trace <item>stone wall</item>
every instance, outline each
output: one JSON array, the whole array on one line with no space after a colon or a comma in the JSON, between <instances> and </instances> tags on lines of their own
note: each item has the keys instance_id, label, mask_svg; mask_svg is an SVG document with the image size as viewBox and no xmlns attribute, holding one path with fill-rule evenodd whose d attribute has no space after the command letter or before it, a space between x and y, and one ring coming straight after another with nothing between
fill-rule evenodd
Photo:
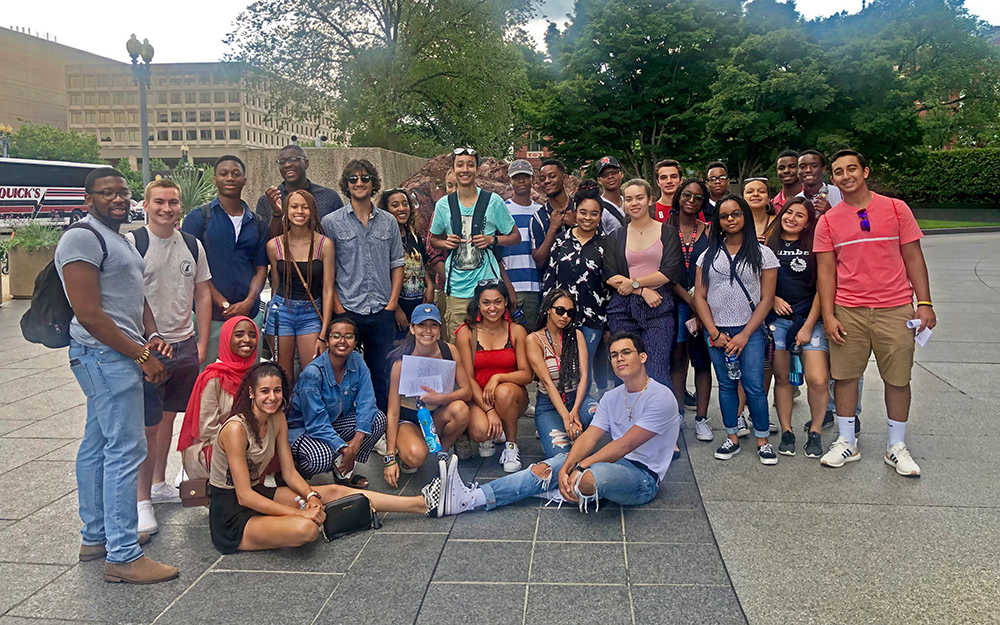
<instances>
[{"instance_id":1,"label":"stone wall","mask_svg":"<svg viewBox=\"0 0 1000 625\"><path fill-rule=\"evenodd\" d=\"M363 158L371 162L380 174L383 189L395 188L427 164L427 159L379 148L304 148L310 163L307 174L308 178L315 183L336 189L340 194L339 183L343 169L350 160ZM248 180L243 192L243 199L253 208L259 198L269 186L279 184L281 180L276 162L279 149L240 149L236 154L246 163Z\"/></svg>"}]
</instances>

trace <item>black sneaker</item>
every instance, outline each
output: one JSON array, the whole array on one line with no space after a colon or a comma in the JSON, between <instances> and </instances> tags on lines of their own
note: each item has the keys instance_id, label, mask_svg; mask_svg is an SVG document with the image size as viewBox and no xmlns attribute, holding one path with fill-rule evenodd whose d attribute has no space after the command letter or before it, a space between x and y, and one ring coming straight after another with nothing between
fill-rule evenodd
<instances>
[{"instance_id":1,"label":"black sneaker","mask_svg":"<svg viewBox=\"0 0 1000 625\"><path fill-rule=\"evenodd\" d=\"M722 460L728 460L740 452L740 446L738 443L734 443L727 437L723 442L723 444L715 451L714 458Z\"/></svg>"},{"instance_id":2,"label":"black sneaker","mask_svg":"<svg viewBox=\"0 0 1000 625\"><path fill-rule=\"evenodd\" d=\"M684 401L685 406L695 408L693 407L697 407L697 400L695 395L685 390Z\"/></svg>"},{"instance_id":3,"label":"black sneaker","mask_svg":"<svg viewBox=\"0 0 1000 625\"><path fill-rule=\"evenodd\" d=\"M778 463L778 459L770 443L766 443L758 448L758 454L760 462L765 465L775 465Z\"/></svg>"},{"instance_id":4,"label":"black sneaker","mask_svg":"<svg viewBox=\"0 0 1000 625\"><path fill-rule=\"evenodd\" d=\"M782 434L778 452L783 455L791 456L795 456L795 445L796 439L792 431L787 431Z\"/></svg>"},{"instance_id":5,"label":"black sneaker","mask_svg":"<svg viewBox=\"0 0 1000 625\"><path fill-rule=\"evenodd\" d=\"M817 432L809 432L807 441L804 447L805 454L807 458L820 458L824 453L822 448L821 435Z\"/></svg>"},{"instance_id":6,"label":"black sneaker","mask_svg":"<svg viewBox=\"0 0 1000 625\"><path fill-rule=\"evenodd\" d=\"M824 430L830 428L835 422L835 418L833 412L828 410L824 415L824 419L821 425L821 429ZM804 423L804 431L808 433L811 427L811 420ZM856 432L858 427L856 424Z\"/></svg>"}]
</instances>

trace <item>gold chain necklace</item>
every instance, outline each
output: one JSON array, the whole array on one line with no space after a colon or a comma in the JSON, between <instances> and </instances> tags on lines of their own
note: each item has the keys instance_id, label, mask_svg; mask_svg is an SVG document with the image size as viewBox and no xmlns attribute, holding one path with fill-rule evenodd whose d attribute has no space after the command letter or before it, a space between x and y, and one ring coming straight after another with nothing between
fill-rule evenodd
<instances>
[{"instance_id":1,"label":"gold chain necklace","mask_svg":"<svg viewBox=\"0 0 1000 625\"><path fill-rule=\"evenodd\" d=\"M641 396L645 391L648 387L649 382L650 378L647 378L647 381L642 390L638 394L638 395L630 408L627 402L627 391L623 399L629 421L633 420L632 419L632 414L633 410L641 398Z\"/></svg>"}]
</instances>

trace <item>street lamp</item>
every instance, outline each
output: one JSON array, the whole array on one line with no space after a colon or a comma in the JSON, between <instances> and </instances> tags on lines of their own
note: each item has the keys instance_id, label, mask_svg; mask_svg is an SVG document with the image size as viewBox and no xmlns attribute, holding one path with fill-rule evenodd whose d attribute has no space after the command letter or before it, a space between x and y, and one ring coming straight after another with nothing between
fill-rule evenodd
<instances>
[{"instance_id":1,"label":"street lamp","mask_svg":"<svg viewBox=\"0 0 1000 625\"><path fill-rule=\"evenodd\" d=\"M151 72L150 65L154 52L153 48L145 38L141 44L133 33L125 45L132 60L132 71L134 84L138 85L140 93L140 109L143 187L150 183L149 154L148 121L146 98L146 90L151 88ZM142 64L137 60L142 57Z\"/></svg>"},{"instance_id":2,"label":"street lamp","mask_svg":"<svg viewBox=\"0 0 1000 625\"><path fill-rule=\"evenodd\" d=\"M10 144L13 130L12 126L0 124L0 145L2 145L2 154L3 158L8 158L8 148Z\"/></svg>"},{"instance_id":3,"label":"street lamp","mask_svg":"<svg viewBox=\"0 0 1000 625\"><path fill-rule=\"evenodd\" d=\"M182 167L186 167L190 164L189 153L189 147L184 143L181 147L181 163Z\"/></svg>"}]
</instances>

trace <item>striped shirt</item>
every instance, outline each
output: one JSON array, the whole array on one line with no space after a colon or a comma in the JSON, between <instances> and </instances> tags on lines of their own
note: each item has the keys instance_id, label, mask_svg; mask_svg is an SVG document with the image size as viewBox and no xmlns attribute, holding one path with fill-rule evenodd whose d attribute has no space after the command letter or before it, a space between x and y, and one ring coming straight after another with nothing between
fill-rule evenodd
<instances>
[{"instance_id":1,"label":"striped shirt","mask_svg":"<svg viewBox=\"0 0 1000 625\"><path fill-rule=\"evenodd\" d=\"M531 221L536 212L540 209L541 205L533 201L530 206L523 206L514 202L513 199L507 199L505 203L521 235L521 243L515 246L503 248L504 252L503 263L509 278L516 292L539 292L540 288L539 273L535 262L531 255L532 250L531 231Z\"/></svg>"}]
</instances>

